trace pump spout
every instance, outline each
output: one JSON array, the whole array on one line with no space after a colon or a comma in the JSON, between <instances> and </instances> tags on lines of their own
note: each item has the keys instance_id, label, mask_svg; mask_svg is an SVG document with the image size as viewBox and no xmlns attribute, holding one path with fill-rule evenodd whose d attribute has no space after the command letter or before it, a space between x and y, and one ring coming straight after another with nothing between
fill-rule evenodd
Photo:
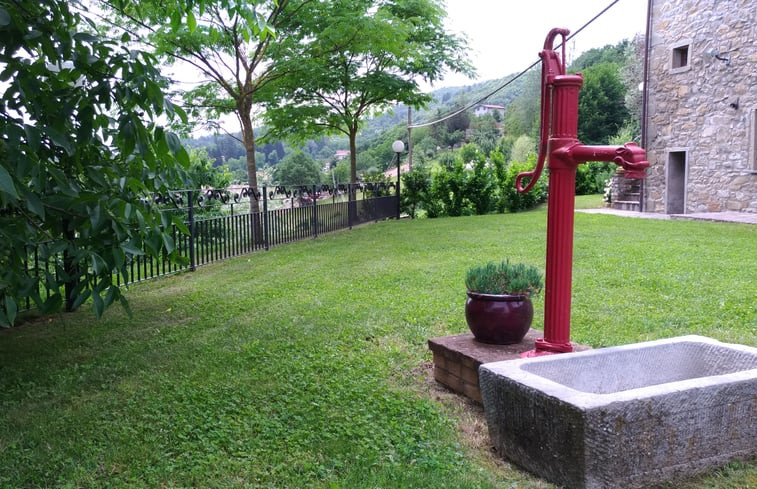
<instances>
[{"instance_id":1,"label":"pump spout","mask_svg":"<svg viewBox=\"0 0 757 489\"><path fill-rule=\"evenodd\" d=\"M645 150L640 147L633 142L629 142L622 146L592 146L584 145L579 143L571 145L563 149L564 153L568 160L578 164L591 161L600 161L613 162L624 169L624 177L631 179L645 179L645 171L649 164L646 158Z\"/></svg>"}]
</instances>

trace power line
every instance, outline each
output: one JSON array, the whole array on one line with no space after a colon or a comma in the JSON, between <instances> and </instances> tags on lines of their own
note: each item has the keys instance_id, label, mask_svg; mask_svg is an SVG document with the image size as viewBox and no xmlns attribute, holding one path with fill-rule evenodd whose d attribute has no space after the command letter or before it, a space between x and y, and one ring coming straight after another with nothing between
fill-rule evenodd
<instances>
[{"instance_id":1,"label":"power line","mask_svg":"<svg viewBox=\"0 0 757 489\"><path fill-rule=\"evenodd\" d=\"M473 102L459 109L449 113L435 120L418 124L408 125L409 129L424 127L440 123L472 108L488 99L521 77L542 61L539 59L499 87ZM574 32L567 37L564 42L566 42L572 39L587 27L608 11L612 7L621 0L614 0L595 16ZM561 43L554 48L556 49L560 48L565 43Z\"/></svg>"},{"instance_id":2,"label":"power line","mask_svg":"<svg viewBox=\"0 0 757 489\"><path fill-rule=\"evenodd\" d=\"M442 122L468 110L478 104L486 100L512 83L522 76L527 72L539 64L541 60L538 60L528 67L499 87L477 100L467 105L436 120L428 122L411 125L407 128L418 128L433 125Z\"/></svg>"}]
</instances>

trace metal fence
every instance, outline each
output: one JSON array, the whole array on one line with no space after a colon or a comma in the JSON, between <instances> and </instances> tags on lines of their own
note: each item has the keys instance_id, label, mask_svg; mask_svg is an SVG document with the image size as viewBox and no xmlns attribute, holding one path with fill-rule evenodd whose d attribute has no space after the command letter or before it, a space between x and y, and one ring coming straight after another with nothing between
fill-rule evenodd
<instances>
[{"instance_id":1,"label":"metal fence","mask_svg":"<svg viewBox=\"0 0 757 489\"><path fill-rule=\"evenodd\" d=\"M119 274L113 278L119 286L175 273L182 270L193 270L198 266L304 239L374 221L399 217L398 190L394 183L363 183L313 186L235 187L224 189L182 190L152 197L162 212L181 215L190 233L185 235L174 226L171 232L177 250L187 264L178 264L164 256L132 255L127 265L127 276ZM58 274L65 257L41 245L29 252L27 263L29 274L40 278L42 300L50 296L52 292L46 285L45 274ZM29 309L31 305L28 298L19 306Z\"/></svg>"}]
</instances>

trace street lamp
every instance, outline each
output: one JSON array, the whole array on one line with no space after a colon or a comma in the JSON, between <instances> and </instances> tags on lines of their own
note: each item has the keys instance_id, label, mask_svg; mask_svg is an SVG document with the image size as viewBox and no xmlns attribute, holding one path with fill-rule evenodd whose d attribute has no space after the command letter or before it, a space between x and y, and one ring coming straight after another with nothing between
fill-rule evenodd
<instances>
[{"instance_id":1,"label":"street lamp","mask_svg":"<svg viewBox=\"0 0 757 489\"><path fill-rule=\"evenodd\" d=\"M401 212L400 195L400 154L405 151L405 146L402 140L395 140L392 144L392 150L396 153L397 161L397 184L396 188L397 202L397 218L399 221Z\"/></svg>"}]
</instances>

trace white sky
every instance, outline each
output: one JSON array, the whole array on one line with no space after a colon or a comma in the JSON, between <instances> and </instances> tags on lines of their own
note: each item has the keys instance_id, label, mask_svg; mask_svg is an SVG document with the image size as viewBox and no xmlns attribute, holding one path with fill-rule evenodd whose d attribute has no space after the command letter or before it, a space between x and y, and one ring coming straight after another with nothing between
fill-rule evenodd
<instances>
[{"instance_id":1,"label":"white sky","mask_svg":"<svg viewBox=\"0 0 757 489\"><path fill-rule=\"evenodd\" d=\"M424 85L424 91L449 86L460 86L503 77L509 74L521 71L537 60L547 34L552 27L567 28L574 32L609 5L613 0L446 0L447 14L446 24L448 31L465 34L469 39L470 59L477 70L478 78L472 80L458 74L450 74L430 87ZM588 49L616 43L621 40L633 38L636 33L645 33L647 0L619 0L616 4L568 43L567 56L569 61Z\"/></svg>"}]
</instances>

